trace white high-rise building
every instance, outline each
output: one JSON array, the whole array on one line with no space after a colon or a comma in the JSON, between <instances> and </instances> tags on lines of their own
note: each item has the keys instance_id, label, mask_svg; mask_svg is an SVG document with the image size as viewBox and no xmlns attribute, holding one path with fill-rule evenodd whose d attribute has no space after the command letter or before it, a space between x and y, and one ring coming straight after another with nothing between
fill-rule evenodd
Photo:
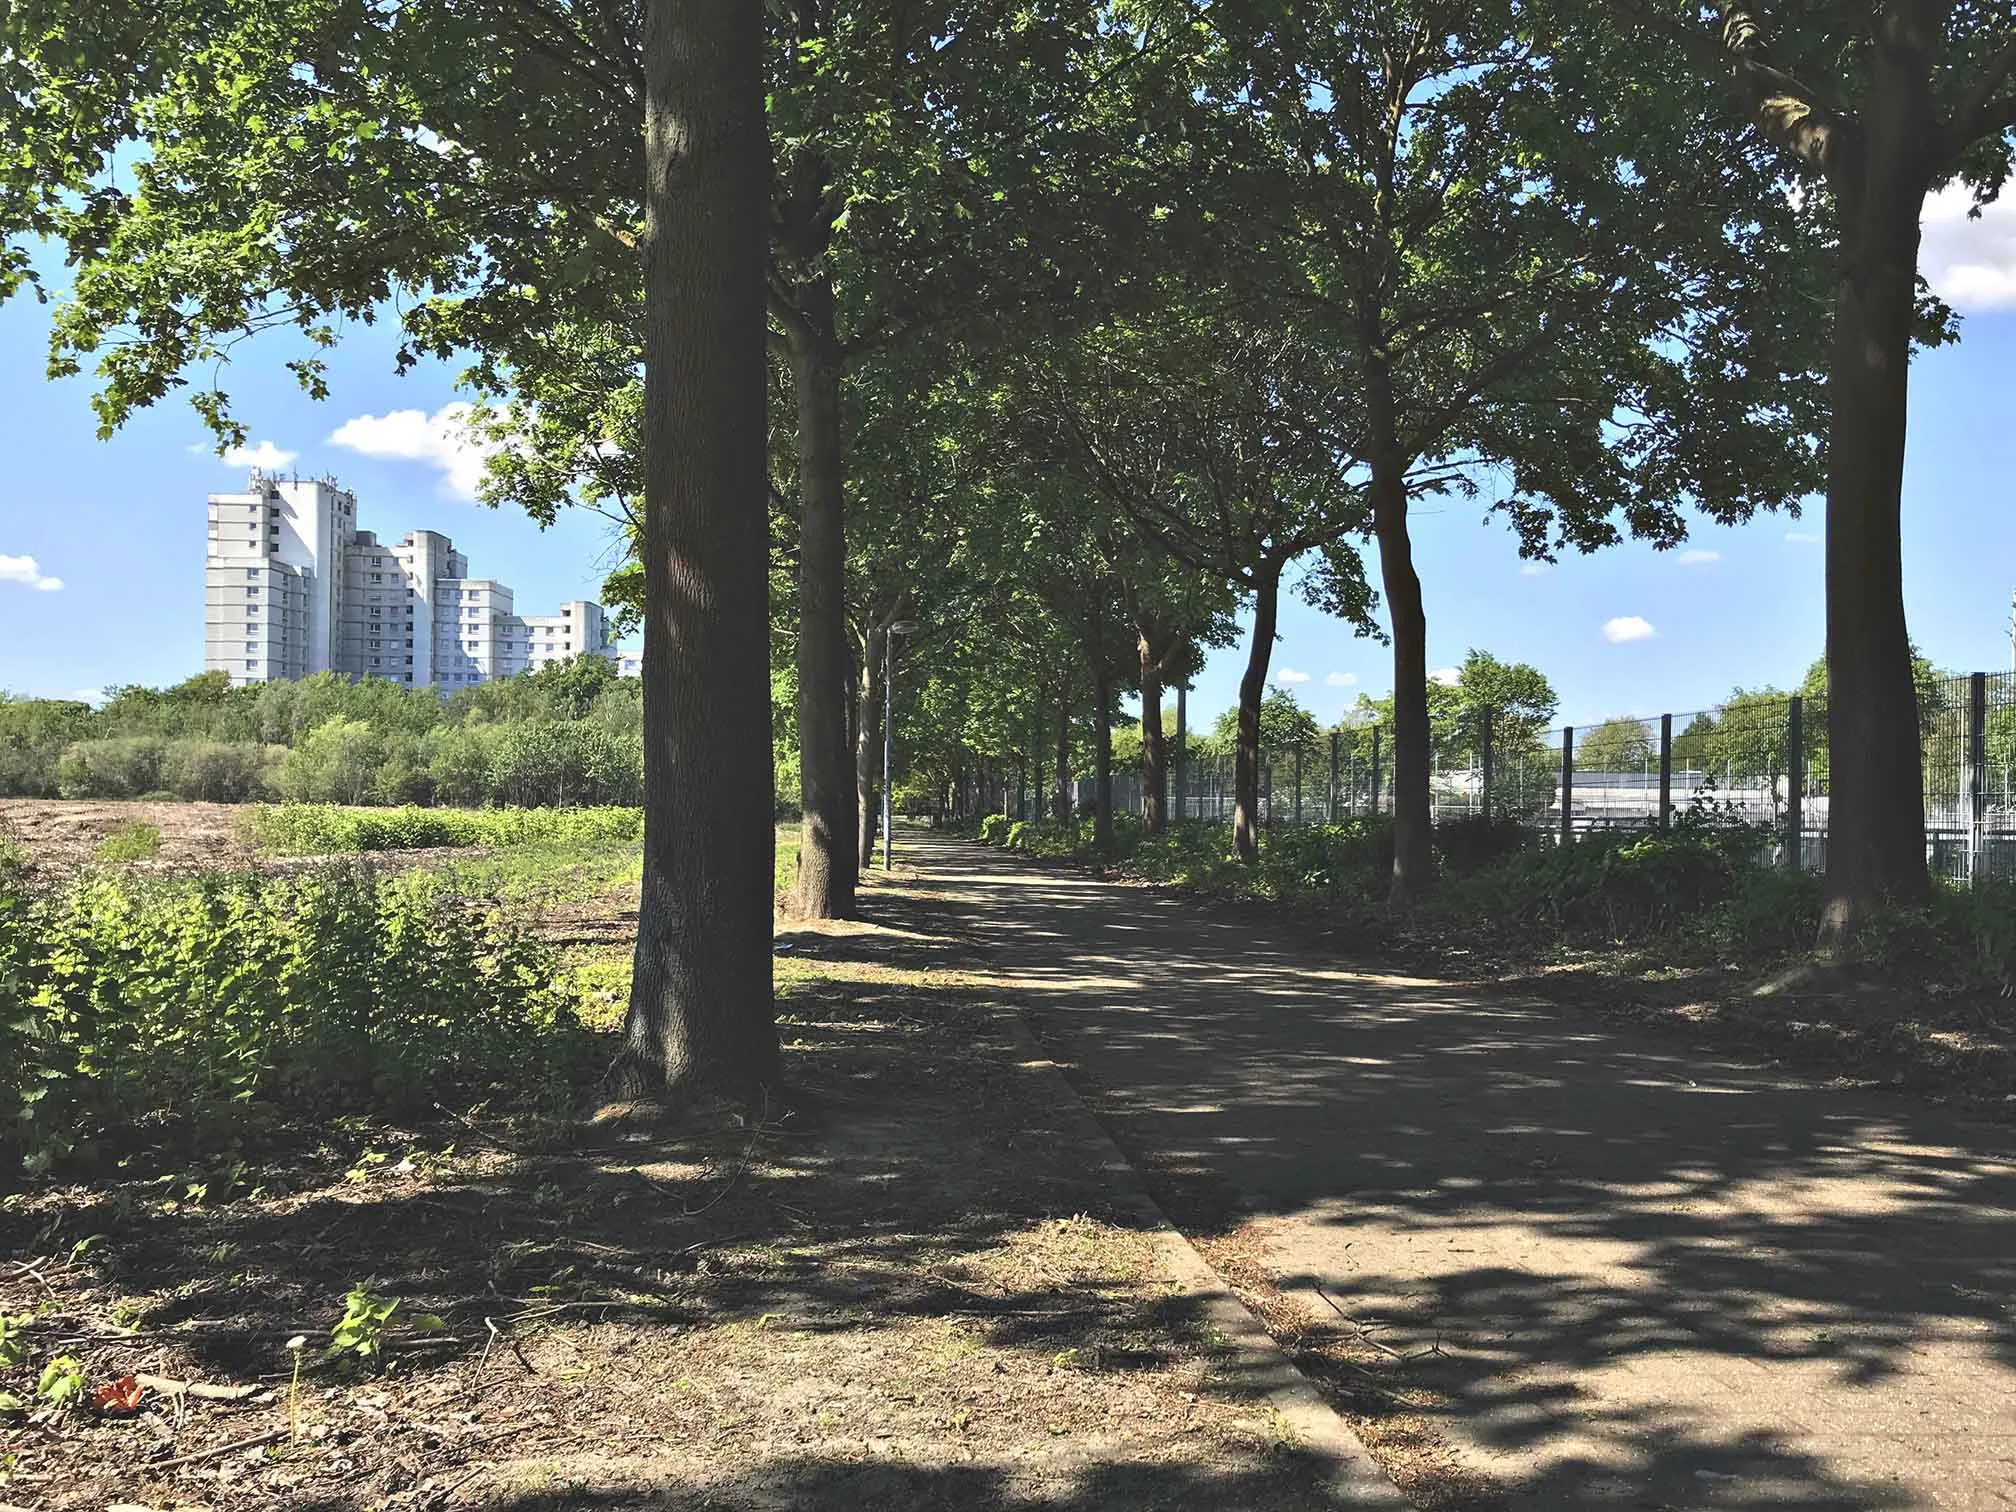
<instances>
[{"instance_id":1,"label":"white high-rise building","mask_svg":"<svg viewBox=\"0 0 2016 1512\"><path fill-rule=\"evenodd\" d=\"M608 646L606 616L600 604L584 601L573 601L562 605L558 615L526 617L523 622L528 640L530 667L536 670L554 662L567 660L584 652L605 653Z\"/></svg>"},{"instance_id":2,"label":"white high-rise building","mask_svg":"<svg viewBox=\"0 0 2016 1512\"><path fill-rule=\"evenodd\" d=\"M329 671L447 689L470 686L607 647L606 618L600 604L572 600L558 614L527 620L515 614L513 591L499 581L469 577L468 559L437 531L415 531L393 546L356 527L356 498L330 480L281 479L254 470L245 493L210 495L206 581L205 669L226 671L236 685Z\"/></svg>"}]
</instances>

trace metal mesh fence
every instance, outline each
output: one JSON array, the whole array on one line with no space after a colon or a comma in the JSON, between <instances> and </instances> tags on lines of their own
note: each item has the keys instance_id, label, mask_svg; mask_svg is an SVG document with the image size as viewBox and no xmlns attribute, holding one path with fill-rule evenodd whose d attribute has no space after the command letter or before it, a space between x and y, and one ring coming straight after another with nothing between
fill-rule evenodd
<instances>
[{"instance_id":1,"label":"metal mesh fence","mask_svg":"<svg viewBox=\"0 0 2016 1512\"><path fill-rule=\"evenodd\" d=\"M1610 830L1641 830L1687 820L1757 828L1761 860L1818 871L1826 865L1829 760L1826 697L1742 696L1725 705L1692 713L1614 719L1572 730L1479 730L1468 740L1443 732L1431 769L1430 804L1437 824L1474 817L1517 822L1552 840ZM1934 874L1957 882L2016 878L2016 675L1997 672L1937 680L1920 689L1927 861ZM1260 818L1269 825L1335 823L1392 809L1392 757L1388 732L1367 726L1341 728L1298 750L1262 753ZM1234 756L1194 746L1170 754L1168 812L1172 818L1229 823L1235 808ZM1007 792L1006 810L1024 819L1049 815L1054 807L1054 779L1031 775ZM1140 812L1143 786L1137 770L1114 772L1115 811ZM1072 782L1074 810L1086 811L1096 798L1090 779Z\"/></svg>"}]
</instances>

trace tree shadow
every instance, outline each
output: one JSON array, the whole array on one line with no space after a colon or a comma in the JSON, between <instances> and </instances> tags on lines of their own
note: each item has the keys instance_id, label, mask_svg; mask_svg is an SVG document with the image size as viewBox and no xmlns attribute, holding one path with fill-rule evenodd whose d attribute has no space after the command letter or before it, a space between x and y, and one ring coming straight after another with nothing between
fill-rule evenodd
<instances>
[{"instance_id":1,"label":"tree shadow","mask_svg":"<svg viewBox=\"0 0 2016 1512\"><path fill-rule=\"evenodd\" d=\"M1388 1389L1433 1402L1429 1415L1536 1508L1638 1496L1648 1505L1903 1507L1944 1495L2016 1496L2016 1473L1997 1447L2016 1427L2016 1177L2006 1129L1898 1095L1850 1091L1518 997L1354 970L1291 933L1298 925L1027 866L973 846L937 842L926 884L943 927L983 941L1003 984L1186 1229L1259 1245L1281 1291L1377 1368Z\"/></svg>"}]
</instances>

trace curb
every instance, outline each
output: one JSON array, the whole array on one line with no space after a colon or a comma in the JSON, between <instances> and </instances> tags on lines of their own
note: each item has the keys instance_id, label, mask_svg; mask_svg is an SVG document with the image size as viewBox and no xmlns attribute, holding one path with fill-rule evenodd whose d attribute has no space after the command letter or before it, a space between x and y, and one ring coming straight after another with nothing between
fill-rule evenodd
<instances>
[{"instance_id":1,"label":"curb","mask_svg":"<svg viewBox=\"0 0 2016 1512\"><path fill-rule=\"evenodd\" d=\"M1220 1363L1217 1372L1268 1401L1299 1447L1325 1462L1327 1488L1346 1506L1409 1512L1411 1506L1347 1422L1330 1407L1312 1383L1153 1199L1140 1175L1070 1081L1061 1064L1043 1048L1020 1010L1009 1006L1000 1011L1025 1068L1048 1076L1061 1090L1064 1111L1098 1161L1119 1206L1137 1218L1154 1239L1160 1256L1174 1278L1200 1303L1207 1322L1225 1338L1230 1364Z\"/></svg>"}]
</instances>

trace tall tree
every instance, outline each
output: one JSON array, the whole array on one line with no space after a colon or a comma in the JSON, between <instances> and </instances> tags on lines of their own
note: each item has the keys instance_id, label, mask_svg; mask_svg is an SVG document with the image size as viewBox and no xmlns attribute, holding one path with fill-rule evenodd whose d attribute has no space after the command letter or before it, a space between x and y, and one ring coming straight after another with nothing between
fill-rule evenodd
<instances>
[{"instance_id":1,"label":"tall tree","mask_svg":"<svg viewBox=\"0 0 2016 1512\"><path fill-rule=\"evenodd\" d=\"M1348 414L1353 407L1339 376L1293 325L1241 307L1222 292L1173 285L1167 306L1156 315L1114 320L1053 347L1022 369L1015 399L1032 445L1083 477L1182 564L1213 575L1252 604L1253 628L1240 690L1235 768L1234 843L1242 860L1258 859L1260 715L1278 624L1281 590L1292 565L1317 558L1299 586L1307 600L1368 628L1371 598L1357 555L1345 542L1365 525L1363 492L1349 478L1351 457L1307 420L1311 414Z\"/></svg>"},{"instance_id":2,"label":"tall tree","mask_svg":"<svg viewBox=\"0 0 2016 1512\"><path fill-rule=\"evenodd\" d=\"M1497 468L1506 488L1493 507L1508 516L1527 555L1607 544L1628 529L1666 545L1684 533L1680 506L1693 501L1727 519L1799 499L1813 476L1807 438L1819 421L1796 381L1811 365L1794 323L1748 319L1795 305L1799 281L1769 263L1794 240L1793 215L1772 175L1750 160L1703 159L1670 108L1622 89L1614 54L1538 48L1524 0L1282 0L1210 12L1218 44L1199 94L1228 121L1222 181L1249 213L1231 219L1255 246L1254 276L1270 297L1301 313L1359 398L1339 446L1362 464L1394 653L1392 901L1404 905L1432 882L1426 600L1411 541L1410 504L1425 494L1477 495L1479 470Z\"/></svg>"},{"instance_id":3,"label":"tall tree","mask_svg":"<svg viewBox=\"0 0 2016 1512\"><path fill-rule=\"evenodd\" d=\"M740 0L683 0L649 6L645 26L645 547L646 595L644 681L646 817L640 926L623 1048L608 1077L617 1096L713 1093L752 1103L778 1080L770 959L773 873L767 639L768 501L765 411L764 186L768 176L761 16Z\"/></svg>"},{"instance_id":4,"label":"tall tree","mask_svg":"<svg viewBox=\"0 0 2016 1512\"><path fill-rule=\"evenodd\" d=\"M1918 267L1923 206L1930 191L1959 182L1990 201L2007 181L2016 115L2016 6L2005 0L1825 0L1799 5L1723 0L1704 6L1670 0L1609 0L1610 15L1629 24L1642 78L1669 90L1690 76L1708 87L1691 91L1698 109L1738 112L1776 152L1788 178L1814 210L1817 250L1833 252L1835 289L1828 395L1832 410L1826 450L1827 657L1834 679L1827 713L1832 764L1824 941L1838 941L1885 898L1915 900L1929 889L1924 846L1923 772L1902 589L1901 498L1908 418L1909 356L1914 337L1936 341L1951 335L1949 315L1925 294Z\"/></svg>"}]
</instances>

